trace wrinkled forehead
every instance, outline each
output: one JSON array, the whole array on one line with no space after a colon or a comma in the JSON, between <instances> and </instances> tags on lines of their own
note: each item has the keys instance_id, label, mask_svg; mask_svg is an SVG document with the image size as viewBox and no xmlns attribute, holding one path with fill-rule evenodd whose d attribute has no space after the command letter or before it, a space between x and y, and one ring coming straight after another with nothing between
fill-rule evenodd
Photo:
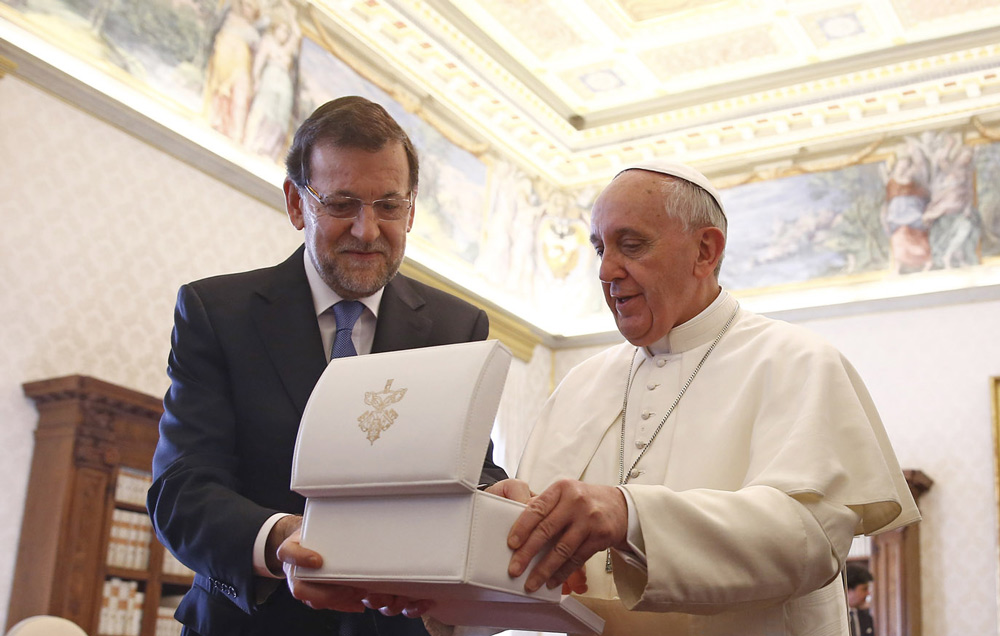
<instances>
[{"instance_id":1,"label":"wrinkled forehead","mask_svg":"<svg viewBox=\"0 0 1000 636\"><path fill-rule=\"evenodd\" d=\"M605 241L622 234L639 235L654 235L674 226L682 227L683 223L675 215L670 213L662 186L662 179L657 175L637 171L632 173L622 175L608 184L595 201L591 213L591 242Z\"/></svg>"},{"instance_id":2,"label":"wrinkled forehead","mask_svg":"<svg viewBox=\"0 0 1000 636\"><path fill-rule=\"evenodd\" d=\"M617 174L612 183L627 174L638 172L654 175L664 175L685 181L699 187L711 196L721 211L725 214L725 208L718 192L708 178L697 170L687 165L671 161L661 160L655 160L637 164L624 168Z\"/></svg>"}]
</instances>

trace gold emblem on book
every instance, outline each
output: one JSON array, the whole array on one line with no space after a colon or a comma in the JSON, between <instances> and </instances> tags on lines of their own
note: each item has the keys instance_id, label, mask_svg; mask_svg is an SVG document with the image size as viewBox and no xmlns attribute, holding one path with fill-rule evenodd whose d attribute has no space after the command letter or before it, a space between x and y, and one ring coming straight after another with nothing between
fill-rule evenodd
<instances>
[{"instance_id":1,"label":"gold emblem on book","mask_svg":"<svg viewBox=\"0 0 1000 636\"><path fill-rule=\"evenodd\" d=\"M371 406L374 410L367 411L357 418L360 429L366 433L368 439L372 445L394 422L398 416L397 412L390 407L401 400L404 396L407 390L406 388L394 390L391 387L394 380L388 379L383 390L379 392L366 392L364 400L366 405Z\"/></svg>"}]
</instances>

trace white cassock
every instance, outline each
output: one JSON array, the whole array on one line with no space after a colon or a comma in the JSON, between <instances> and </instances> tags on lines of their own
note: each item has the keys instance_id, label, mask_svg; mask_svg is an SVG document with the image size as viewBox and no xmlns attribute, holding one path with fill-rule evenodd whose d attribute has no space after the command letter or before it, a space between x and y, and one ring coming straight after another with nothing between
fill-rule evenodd
<instances>
[{"instance_id":1,"label":"white cassock","mask_svg":"<svg viewBox=\"0 0 1000 636\"><path fill-rule=\"evenodd\" d=\"M625 468L626 472L646 444L650 445L624 489L632 501L639 528L629 536L645 554L647 566L614 551L614 574L606 573L604 552L587 561L588 594L581 599L608 621L604 634L775 636L848 635L847 608L839 572L855 534L885 531L918 521L919 515L872 400L855 370L832 346L805 329L743 311L725 290L711 306L648 349L623 343L598 354L574 368L551 396L528 440L517 474L539 493L561 477L608 485L618 485L623 397L630 363L635 365L626 416ZM734 320L658 434L649 442L657 425L713 341L734 313Z\"/></svg>"}]
</instances>

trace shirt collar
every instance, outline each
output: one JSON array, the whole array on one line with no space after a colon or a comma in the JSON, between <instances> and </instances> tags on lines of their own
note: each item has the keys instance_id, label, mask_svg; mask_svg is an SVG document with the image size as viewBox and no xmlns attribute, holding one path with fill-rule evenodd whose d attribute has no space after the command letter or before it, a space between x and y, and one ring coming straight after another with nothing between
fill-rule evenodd
<instances>
[{"instance_id":1,"label":"shirt collar","mask_svg":"<svg viewBox=\"0 0 1000 636\"><path fill-rule=\"evenodd\" d=\"M308 250L304 250L305 271L312 295L316 315L319 316L324 313L335 304L343 299L323 281L312 260L309 256ZM378 290L372 295L358 299L377 319L380 302L384 291L384 287Z\"/></svg>"}]
</instances>

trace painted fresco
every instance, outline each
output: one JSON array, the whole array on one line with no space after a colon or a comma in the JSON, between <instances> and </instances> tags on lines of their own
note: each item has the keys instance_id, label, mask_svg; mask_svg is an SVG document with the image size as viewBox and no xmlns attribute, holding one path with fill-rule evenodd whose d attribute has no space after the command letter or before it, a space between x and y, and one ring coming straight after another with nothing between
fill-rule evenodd
<instances>
[{"instance_id":1,"label":"painted fresco","mask_svg":"<svg viewBox=\"0 0 1000 636\"><path fill-rule=\"evenodd\" d=\"M209 125L249 151L280 162L285 154L293 129L293 111L298 73L298 57L302 39L294 9L286 0L263 5L257 0L236 0L222 15L221 23L211 39L211 48L204 74L203 111Z\"/></svg>"},{"instance_id":2,"label":"painted fresco","mask_svg":"<svg viewBox=\"0 0 1000 636\"><path fill-rule=\"evenodd\" d=\"M383 105L410 137L417 150L420 161L420 181L416 215L412 233L447 254L472 264L478 254L486 206L485 199L487 168L482 161L449 141L436 129L417 116L407 111L387 93L362 77L337 58L309 39L304 39L300 59L299 119L303 119L318 106L333 98L346 95L359 95Z\"/></svg>"},{"instance_id":3,"label":"painted fresco","mask_svg":"<svg viewBox=\"0 0 1000 636\"><path fill-rule=\"evenodd\" d=\"M831 172L803 175L744 185L722 191L721 196L728 213L729 225L727 249L721 275L722 286L735 290L774 286L845 274L854 274L886 268L888 260L888 245L879 221L883 186L880 164L865 164Z\"/></svg>"},{"instance_id":4,"label":"painted fresco","mask_svg":"<svg viewBox=\"0 0 1000 636\"><path fill-rule=\"evenodd\" d=\"M516 299L518 305L569 319L586 319L606 311L597 280L598 263L588 242L590 206L603 183L572 191L560 190L493 154L477 155L468 152L302 32L295 0L0 0L0 14L16 17L16 23L85 60L134 89L228 139L237 149L280 165L295 127L320 104L342 95L362 95L385 106L412 138L421 158L421 176L413 238L452 269L439 273L483 282L474 290L492 300ZM731 225L721 283L730 290L762 292L828 286L1000 263L1000 135L994 131L976 137L967 128L915 134L892 142L864 163L754 182L722 190Z\"/></svg>"},{"instance_id":5,"label":"painted fresco","mask_svg":"<svg viewBox=\"0 0 1000 636\"><path fill-rule=\"evenodd\" d=\"M974 265L979 263L979 241L982 225L976 202L974 179L973 148L963 144L960 133L927 133L909 137L889 168L885 199L885 224L890 237L894 273L908 273Z\"/></svg>"},{"instance_id":6,"label":"painted fresco","mask_svg":"<svg viewBox=\"0 0 1000 636\"><path fill-rule=\"evenodd\" d=\"M557 189L531 176L508 162L497 161L493 171L489 193L489 215L480 254L475 263L475 272L492 286L529 302L540 312L553 312L557 315L586 316L602 312L604 304L596 274L597 260L590 242L590 208L597 192L596 186L571 193Z\"/></svg>"},{"instance_id":7,"label":"painted fresco","mask_svg":"<svg viewBox=\"0 0 1000 636\"><path fill-rule=\"evenodd\" d=\"M200 120L247 152L281 163L297 125L321 103L342 95L362 95L383 105L409 134L421 159L421 177L413 235L453 258L471 264L477 257L483 229L487 167L481 160L450 142L436 129L402 107L397 101L311 40L303 38L294 5L288 0L0 0L21 11L27 24L51 36L56 35L65 47L105 67L125 73L133 84L174 102L194 120Z\"/></svg>"},{"instance_id":8,"label":"painted fresco","mask_svg":"<svg viewBox=\"0 0 1000 636\"><path fill-rule=\"evenodd\" d=\"M884 160L827 171L758 182L726 189L721 193L731 223L726 258L721 277L724 286L738 291L801 283L821 284L826 279L876 273L903 275L980 265L985 257L1000 255L1000 191L1000 144L967 144L959 131L936 131L906 137L893 154Z\"/></svg>"},{"instance_id":9,"label":"painted fresco","mask_svg":"<svg viewBox=\"0 0 1000 636\"><path fill-rule=\"evenodd\" d=\"M204 83L203 79L213 33L225 11L220 11L218 0L3 0L2 4L16 8L33 30L46 34L46 38L104 68L122 71L139 84L165 96L189 111L200 112Z\"/></svg>"},{"instance_id":10,"label":"painted fresco","mask_svg":"<svg viewBox=\"0 0 1000 636\"><path fill-rule=\"evenodd\" d=\"M975 149L974 162L975 169L977 205L982 223L981 244L981 251L983 259L1000 257L1000 143L976 145Z\"/></svg>"}]
</instances>

